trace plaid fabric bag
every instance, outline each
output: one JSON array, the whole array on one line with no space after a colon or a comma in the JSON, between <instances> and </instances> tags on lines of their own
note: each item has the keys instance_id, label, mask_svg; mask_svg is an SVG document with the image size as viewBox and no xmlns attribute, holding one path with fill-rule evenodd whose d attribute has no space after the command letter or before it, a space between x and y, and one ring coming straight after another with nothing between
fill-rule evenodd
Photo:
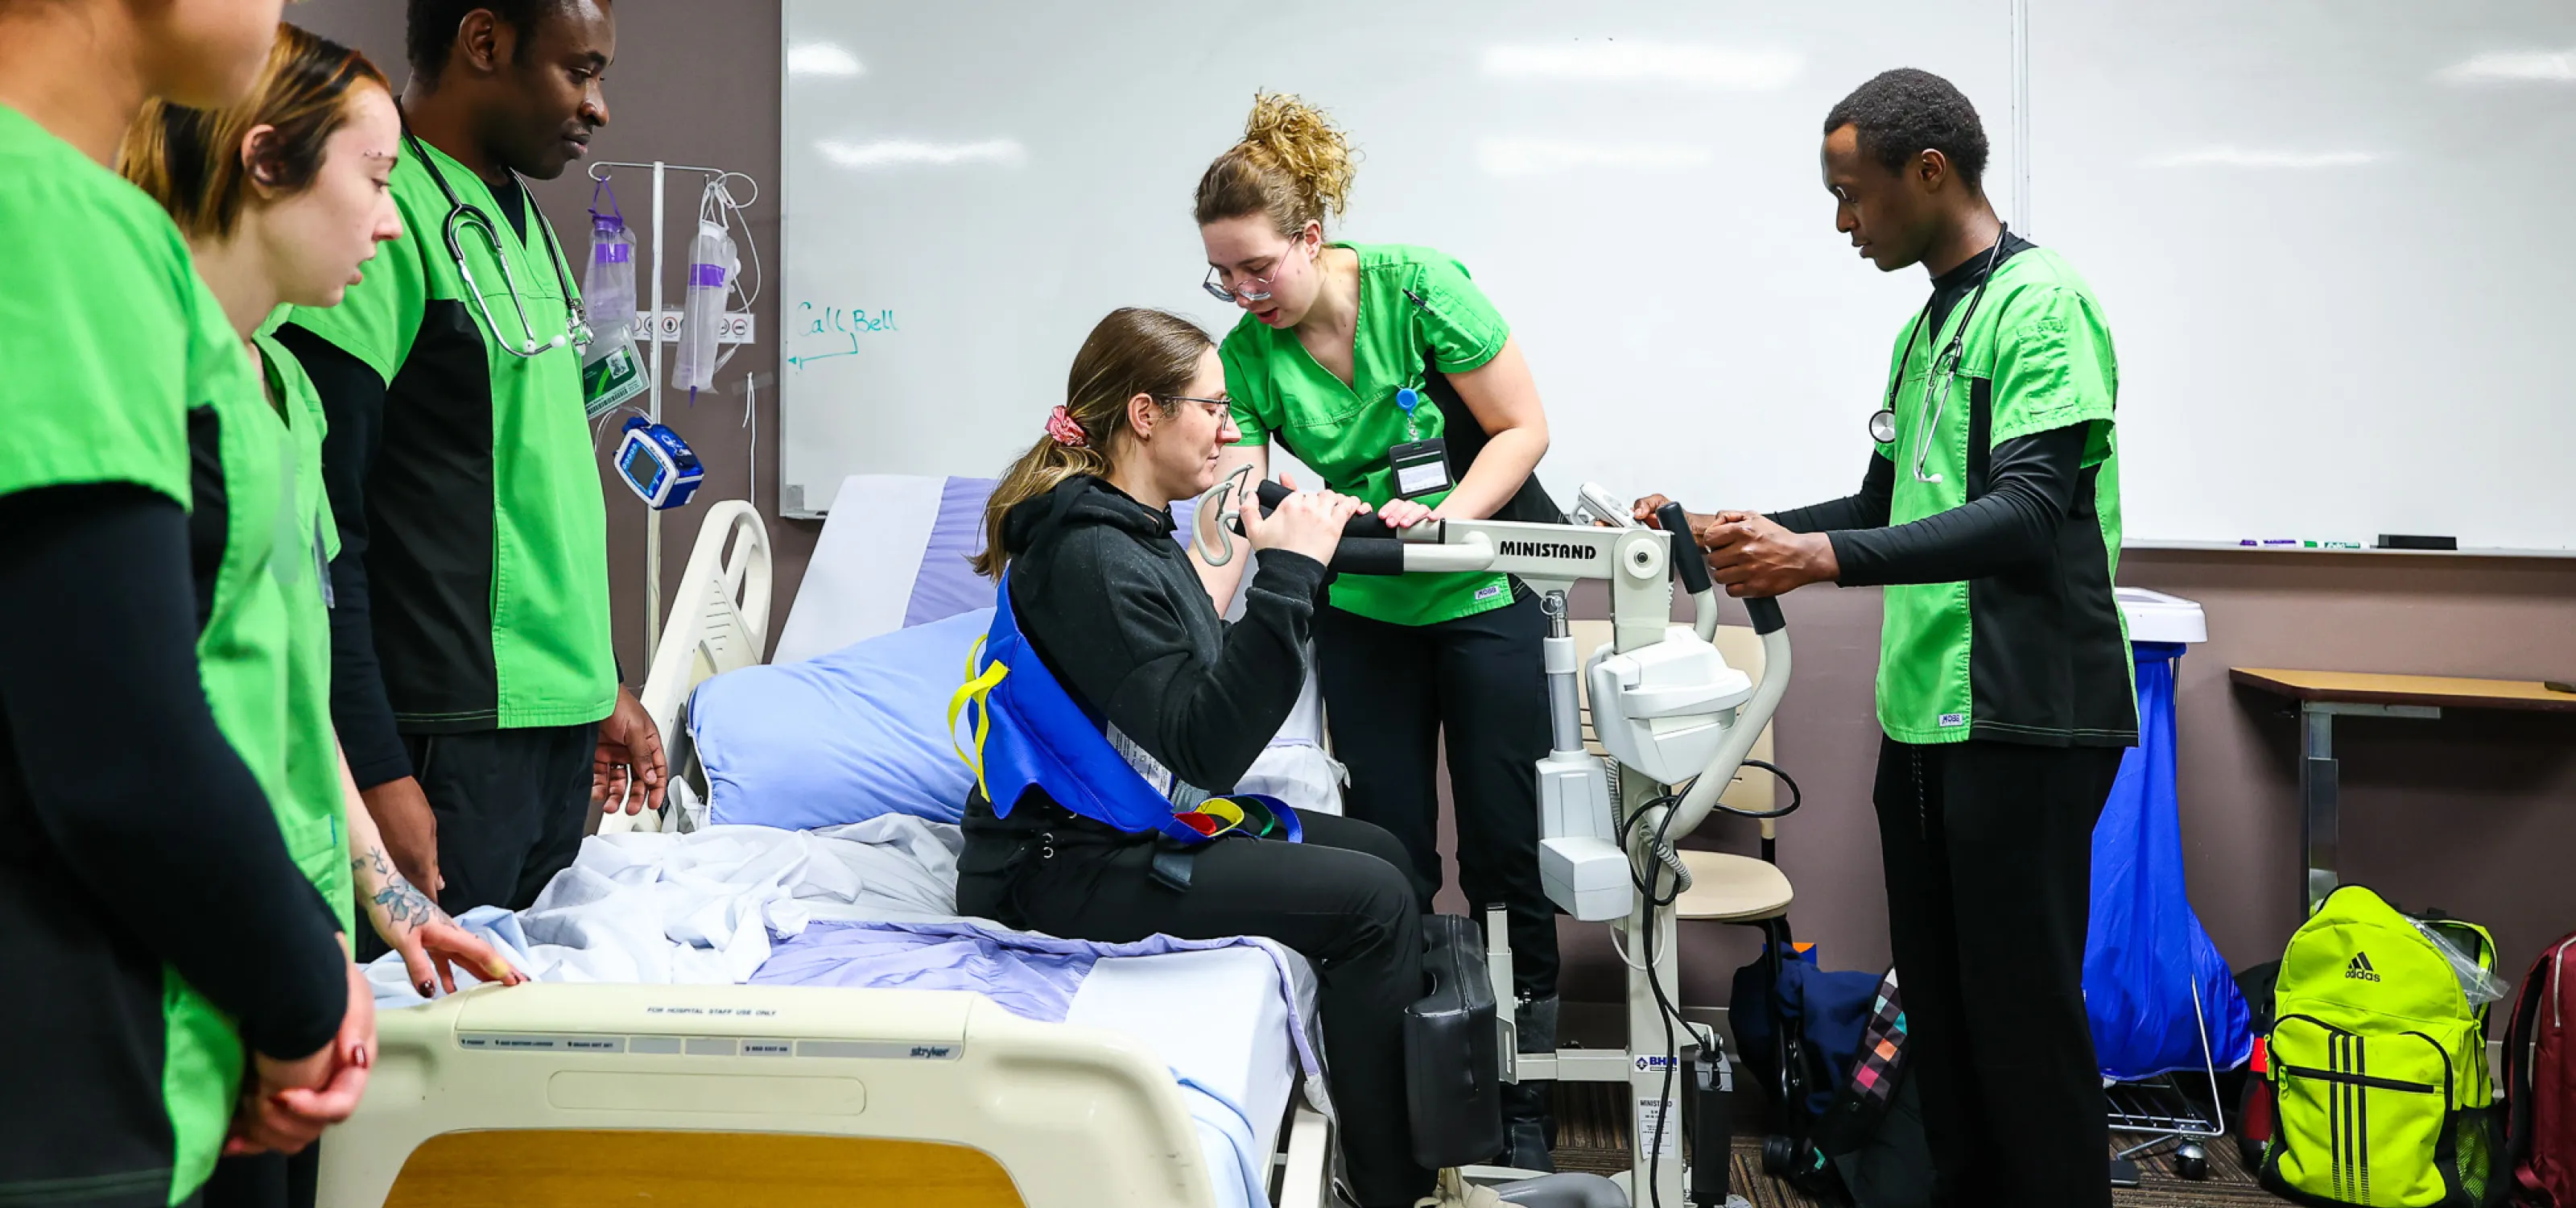
<instances>
[{"instance_id":1,"label":"plaid fabric bag","mask_svg":"<svg viewBox=\"0 0 2576 1208\"><path fill-rule=\"evenodd\" d=\"M1902 1004L1897 971L1890 968L1881 979L1870 1020L1864 1027L1861 1045L1848 1078L1831 1107L1819 1122L1814 1137L1822 1155L1849 1152L1867 1140L1892 1103L1903 1067L1907 1024Z\"/></svg>"},{"instance_id":2,"label":"plaid fabric bag","mask_svg":"<svg viewBox=\"0 0 2576 1208\"><path fill-rule=\"evenodd\" d=\"M1891 968L1883 977L1850 1070L1831 1107L1819 1121L1807 1157L1815 1166L1797 1183L1813 1189L1830 1182L1858 1208L1928 1208L1932 1169L1915 1093L1905 1077L1907 1028L1897 972Z\"/></svg>"}]
</instances>

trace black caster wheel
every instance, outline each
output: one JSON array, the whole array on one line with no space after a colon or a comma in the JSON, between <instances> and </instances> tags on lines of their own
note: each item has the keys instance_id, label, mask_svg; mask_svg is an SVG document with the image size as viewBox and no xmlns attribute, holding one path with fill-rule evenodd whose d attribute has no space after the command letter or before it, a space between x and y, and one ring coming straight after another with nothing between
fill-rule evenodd
<instances>
[{"instance_id":1,"label":"black caster wheel","mask_svg":"<svg viewBox=\"0 0 2576 1208\"><path fill-rule=\"evenodd\" d=\"M2186 1142L2175 1151L2175 1166L2178 1174L2184 1179L2194 1181L2206 1180L2208 1173L2208 1155L2206 1149L2198 1143Z\"/></svg>"},{"instance_id":2,"label":"black caster wheel","mask_svg":"<svg viewBox=\"0 0 2576 1208\"><path fill-rule=\"evenodd\" d=\"M1762 1147L1762 1167L1766 1173L1776 1178L1786 1178L1797 1172L1796 1168L1800 1147L1793 1138L1783 1135L1771 1135L1765 1137Z\"/></svg>"}]
</instances>

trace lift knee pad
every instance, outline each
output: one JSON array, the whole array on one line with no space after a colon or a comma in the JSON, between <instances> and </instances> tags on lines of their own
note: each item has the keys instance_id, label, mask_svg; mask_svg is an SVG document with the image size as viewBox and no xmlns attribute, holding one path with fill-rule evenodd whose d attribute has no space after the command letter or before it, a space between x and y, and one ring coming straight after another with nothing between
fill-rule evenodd
<instances>
[{"instance_id":1,"label":"lift knee pad","mask_svg":"<svg viewBox=\"0 0 2576 1208\"><path fill-rule=\"evenodd\" d=\"M1488 1161L1503 1148L1496 1004L1488 978L1482 936L1473 921L1459 915L1431 915L1424 917L1424 971L1430 991L1405 1011L1406 1079L1414 1161L1434 1170Z\"/></svg>"}]
</instances>

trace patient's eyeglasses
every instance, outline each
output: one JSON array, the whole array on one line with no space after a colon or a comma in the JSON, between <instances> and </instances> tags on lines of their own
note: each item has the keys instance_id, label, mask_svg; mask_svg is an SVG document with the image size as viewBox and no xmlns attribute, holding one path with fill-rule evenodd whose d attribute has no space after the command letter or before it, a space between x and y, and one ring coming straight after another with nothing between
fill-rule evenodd
<instances>
[{"instance_id":1,"label":"patient's eyeglasses","mask_svg":"<svg viewBox=\"0 0 2576 1208\"><path fill-rule=\"evenodd\" d=\"M1269 291L1270 284L1288 263L1291 253L1300 245L1291 241L1278 255L1268 273L1245 278L1242 285L1232 284L1227 270L1211 266L1201 285L1213 296L1226 303L1267 301L1272 295Z\"/></svg>"},{"instance_id":2,"label":"patient's eyeglasses","mask_svg":"<svg viewBox=\"0 0 2576 1208\"><path fill-rule=\"evenodd\" d=\"M1221 421L1230 417L1232 412L1232 403L1226 399L1211 399L1186 396L1159 396L1164 401L1170 403L1194 403L1200 405L1210 417Z\"/></svg>"}]
</instances>

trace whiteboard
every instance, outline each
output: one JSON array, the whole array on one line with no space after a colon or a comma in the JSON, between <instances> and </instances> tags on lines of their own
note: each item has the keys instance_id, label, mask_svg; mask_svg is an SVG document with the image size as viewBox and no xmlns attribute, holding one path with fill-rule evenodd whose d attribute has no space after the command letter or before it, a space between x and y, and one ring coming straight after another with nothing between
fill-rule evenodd
<instances>
[{"instance_id":1,"label":"whiteboard","mask_svg":"<svg viewBox=\"0 0 2576 1208\"><path fill-rule=\"evenodd\" d=\"M2034 3L2030 18L2032 217L2038 239L2062 250L2100 293L2118 344L2126 527L2132 540L2372 539L2381 532L2455 535L2463 546L2560 550L2576 544L2576 244L2566 233L2576 160L2576 7L2559 0L2268 0L2161 0L2156 4Z\"/></svg>"},{"instance_id":2,"label":"whiteboard","mask_svg":"<svg viewBox=\"0 0 2576 1208\"><path fill-rule=\"evenodd\" d=\"M1439 3L1134 0L1094 5L790 0L786 3L781 511L815 515L848 473L993 474L1038 436L1084 334L1113 307L1146 304L1188 314L1221 338L1236 314L1197 287L1206 267L1188 203L1200 173L1237 138L1256 87L1298 92L1328 109L1365 154L1340 238L1433 245L1463 261L1515 328L1548 409L1554 442L1539 475L1562 503L1587 479L1620 493L1669 492L1698 506L1783 506L1846 493L1860 481L1890 339L1924 298L1920 273L1878 274L1837 233L1816 160L1823 116L1853 85L1900 60L1947 74L1978 101L1998 142L1993 179L2009 180L2013 44L2010 0L1863 0L1858 5Z\"/></svg>"},{"instance_id":3,"label":"whiteboard","mask_svg":"<svg viewBox=\"0 0 2576 1208\"><path fill-rule=\"evenodd\" d=\"M2562 232L2576 126L2576 9L2558 0L2289 0L2255 7L2200 0L2150 5L2024 0L2025 51L2011 0L1866 0L1843 6L1617 1L1591 5L1129 0L1113 5L786 0L780 510L815 516L848 473L993 474L1037 436L1083 334L1117 305L1175 309L1222 337L1236 314L1196 288L1205 266L1187 204L1198 175L1235 138L1255 87L1295 91L1328 108L1365 154L1340 238L1433 245L1463 260L1511 323L1532 364L1554 436L1539 476L1562 502L1585 480L1625 495L1664 490L1698 507L1787 507L1847 493L1860 481L1890 342L1926 295L1920 270L1879 275L1837 234L1815 163L1823 114L1852 87L1884 67L1909 64L1947 75L1977 103L1995 150L1986 188L2015 228L2065 253L2101 295L2120 352L2124 507L2132 543L2450 533L2470 547L2576 546L2576 412L2548 354L2575 347L2576 246ZM2028 213L2014 203L2024 168L2016 118L2028 121Z\"/></svg>"}]
</instances>

